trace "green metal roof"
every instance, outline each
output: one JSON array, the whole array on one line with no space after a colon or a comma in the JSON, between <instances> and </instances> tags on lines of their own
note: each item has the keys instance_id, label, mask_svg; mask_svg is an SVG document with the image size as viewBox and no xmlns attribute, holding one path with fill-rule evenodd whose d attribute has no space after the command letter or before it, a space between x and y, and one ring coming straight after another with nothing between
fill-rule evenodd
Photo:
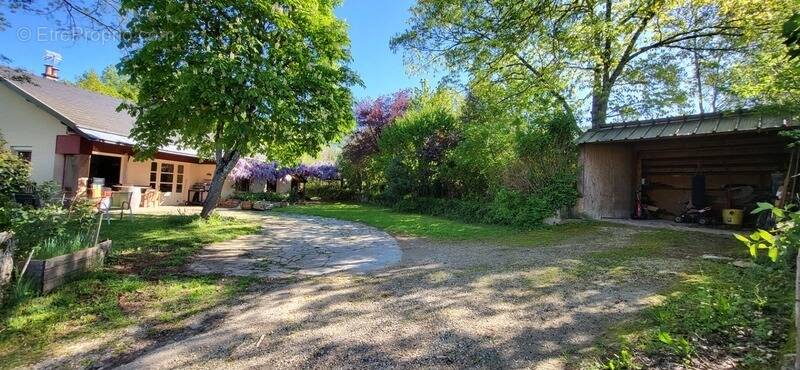
<instances>
[{"instance_id":1,"label":"green metal roof","mask_svg":"<svg viewBox=\"0 0 800 370\"><path fill-rule=\"evenodd\" d=\"M779 130L800 126L793 118L778 115L747 111L740 111L682 116L643 121L635 121L616 123L587 131L580 136L577 141L578 144L594 143L625 142L669 138L703 136L739 132L754 132Z\"/></svg>"}]
</instances>

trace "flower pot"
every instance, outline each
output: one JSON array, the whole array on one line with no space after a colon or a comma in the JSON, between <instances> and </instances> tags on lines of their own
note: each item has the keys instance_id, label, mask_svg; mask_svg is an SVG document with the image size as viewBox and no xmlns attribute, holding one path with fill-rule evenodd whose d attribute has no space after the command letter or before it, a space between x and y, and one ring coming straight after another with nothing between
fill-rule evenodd
<instances>
[{"instance_id":1,"label":"flower pot","mask_svg":"<svg viewBox=\"0 0 800 370\"><path fill-rule=\"evenodd\" d=\"M240 203L240 206L242 210L251 210L253 207L253 203L254 202L245 200Z\"/></svg>"}]
</instances>

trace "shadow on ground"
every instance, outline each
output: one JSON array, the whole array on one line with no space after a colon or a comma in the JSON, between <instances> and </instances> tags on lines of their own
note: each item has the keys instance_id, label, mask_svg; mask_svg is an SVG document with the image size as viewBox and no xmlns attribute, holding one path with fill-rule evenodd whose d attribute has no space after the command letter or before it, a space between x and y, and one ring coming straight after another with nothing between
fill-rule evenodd
<instances>
[{"instance_id":1,"label":"shadow on ground","mask_svg":"<svg viewBox=\"0 0 800 370\"><path fill-rule=\"evenodd\" d=\"M470 243L446 243L422 239L401 239L402 261L397 265L364 275L340 274L263 283L207 325L149 346L136 354L137 359L122 368L239 368L288 367L292 368L369 367L499 367L572 368L574 359L586 353L610 325L629 319L654 302L654 295L676 281L695 264L701 254L709 252L724 254L734 251L728 240L711 236L673 235L671 231L642 231L622 226L599 227L597 235L564 241L557 246L526 248Z\"/></svg>"}]
</instances>

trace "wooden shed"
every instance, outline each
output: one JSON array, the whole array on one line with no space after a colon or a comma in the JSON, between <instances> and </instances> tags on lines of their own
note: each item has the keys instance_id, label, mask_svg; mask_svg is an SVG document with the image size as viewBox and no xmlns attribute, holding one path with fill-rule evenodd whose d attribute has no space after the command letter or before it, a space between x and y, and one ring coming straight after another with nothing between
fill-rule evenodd
<instances>
[{"instance_id":1,"label":"wooden shed","mask_svg":"<svg viewBox=\"0 0 800 370\"><path fill-rule=\"evenodd\" d=\"M791 117L750 111L737 111L618 123L587 131L578 140L580 151L581 172L579 182L580 196L576 210L587 218L630 218L634 210L636 193L640 192L647 203L659 208L657 215L661 218L672 218L683 211L699 184L707 202L713 209L712 215L720 215L723 208L735 207L747 210L758 201L770 200L785 181L794 179L787 172L797 173L796 165L790 165L793 149L788 148L788 139L778 133L796 127L796 122ZM789 181L787 188L791 191L796 185Z\"/></svg>"}]
</instances>

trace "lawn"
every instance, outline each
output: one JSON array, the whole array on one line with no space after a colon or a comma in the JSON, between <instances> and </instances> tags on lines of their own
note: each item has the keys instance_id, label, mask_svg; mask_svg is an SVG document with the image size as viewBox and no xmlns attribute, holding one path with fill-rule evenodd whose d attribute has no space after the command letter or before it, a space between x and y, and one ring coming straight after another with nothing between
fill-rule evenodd
<instances>
[{"instance_id":1,"label":"lawn","mask_svg":"<svg viewBox=\"0 0 800 370\"><path fill-rule=\"evenodd\" d=\"M527 230L506 226L466 223L433 216L396 212L388 208L369 205L338 203L325 203L300 206L291 206L278 209L279 212L327 217L359 222L381 229L396 235L424 237L441 240L459 241L463 240L486 241L511 246L542 246L564 241L565 237L574 238L588 237L597 232L603 224L599 222L580 221L554 226L545 226Z\"/></svg>"},{"instance_id":2,"label":"lawn","mask_svg":"<svg viewBox=\"0 0 800 370\"><path fill-rule=\"evenodd\" d=\"M140 215L131 220L113 220L110 225L103 224L102 237L113 240L113 253L105 268L68 284L45 296L32 297L4 307L0 313L0 368L12 368L34 363L46 356L52 356L74 340L94 338L108 341L112 351L124 352L129 344L117 338L122 329L135 325L145 328L153 337L181 329L185 318L213 307L233 297L247 285L248 280L204 276L198 277L182 275L180 269L190 255L203 245L256 232L258 225L252 222L229 218L214 217L207 221L192 216L150 216Z\"/></svg>"}]
</instances>

